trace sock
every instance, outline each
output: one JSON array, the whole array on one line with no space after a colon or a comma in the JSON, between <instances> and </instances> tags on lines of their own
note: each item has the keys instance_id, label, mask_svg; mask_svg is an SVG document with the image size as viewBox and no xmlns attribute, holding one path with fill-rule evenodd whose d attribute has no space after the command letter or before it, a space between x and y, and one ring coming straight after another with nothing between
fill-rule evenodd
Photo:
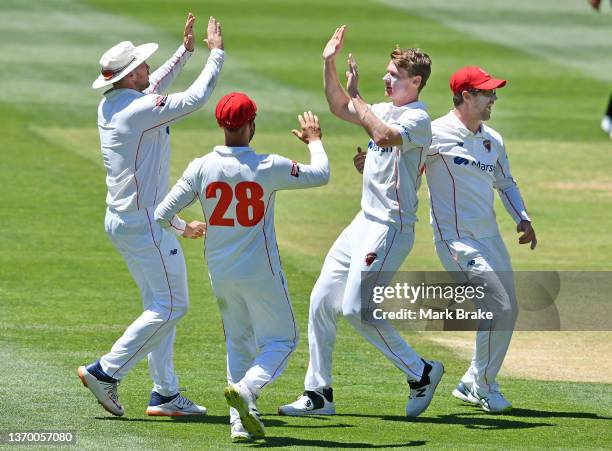
<instances>
[{"instance_id":1,"label":"sock","mask_svg":"<svg viewBox=\"0 0 612 451\"><path fill-rule=\"evenodd\" d=\"M422 358L422 360L424 364L424 368L422 376L420 380L421 381L408 381L409 386L413 389L421 388L429 384L430 384L430 380L429 375L432 369L432 366L424 360Z\"/></svg>"},{"instance_id":2,"label":"sock","mask_svg":"<svg viewBox=\"0 0 612 451\"><path fill-rule=\"evenodd\" d=\"M179 393L174 394L176 395L168 396L163 396L158 393L152 390L149 405L151 406L155 406L167 403L179 396Z\"/></svg>"},{"instance_id":3,"label":"sock","mask_svg":"<svg viewBox=\"0 0 612 451\"><path fill-rule=\"evenodd\" d=\"M328 402L333 402L333 389L330 387L321 390L321 394L325 397Z\"/></svg>"},{"instance_id":4,"label":"sock","mask_svg":"<svg viewBox=\"0 0 612 451\"><path fill-rule=\"evenodd\" d=\"M94 363L89 365L86 367L87 371L97 379L104 382L111 383L115 383L119 380L113 378L103 371L101 366L99 360Z\"/></svg>"}]
</instances>

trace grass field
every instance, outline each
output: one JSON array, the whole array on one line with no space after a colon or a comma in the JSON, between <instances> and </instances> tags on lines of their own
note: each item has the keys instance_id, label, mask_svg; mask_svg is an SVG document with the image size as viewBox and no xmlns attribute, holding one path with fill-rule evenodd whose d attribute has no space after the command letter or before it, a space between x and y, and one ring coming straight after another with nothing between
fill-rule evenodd
<instances>
[{"instance_id":1,"label":"grass field","mask_svg":"<svg viewBox=\"0 0 612 451\"><path fill-rule=\"evenodd\" d=\"M0 111L2 199L0 241L0 368L1 430L66 429L77 431L79 448L134 449L222 449L231 447L223 390L225 376L223 332L202 257L201 243L183 242L189 273L191 311L178 327L175 366L189 397L206 404L210 415L194 420L153 419L143 415L151 385L144 361L121 383L120 394L127 417L111 419L80 385L74 369L104 353L140 311L139 294L119 254L112 247L103 230L105 187L96 126L96 106L101 94L89 88L97 73L99 56L116 41L158 42L161 48L149 63L159 64L178 46L186 12L194 11L200 32L211 13L223 23L227 56L220 83L207 107L172 128L172 181L194 157L207 153L222 138L211 113L217 98L231 90L244 90L259 103L254 148L304 160L307 151L290 133L298 113L309 108L319 114L332 167L332 182L322 189L281 193L277 201L277 236L303 340L284 374L259 400L270 437L247 447L346 448L391 448L409 446L470 449L611 448L612 384L502 377L502 389L516 407L509 415L492 416L454 401L449 394L468 364L449 347L436 344L424 333L407 335L409 342L425 356L443 360L448 371L429 410L422 417L408 421L403 415L407 388L400 373L341 321L334 363L337 416L300 419L275 416L276 408L299 395L308 359L306 336L308 297L328 247L359 209L361 179L351 166L354 148L367 143L363 132L330 116L321 85L321 49L336 25L349 24L345 52L352 51L360 64L362 92L368 102L382 101L382 77L392 45L421 46L433 59L433 74L422 96L434 118L446 113L451 107L447 78L460 65L480 65L510 82L499 94L491 123L505 138L512 166L539 235L537 251L518 246L510 217L498 207L499 222L517 270L611 270L612 249L612 145L598 127L612 83L612 13L594 14L584 1L487 1L313 0L299 5L283 1L237 1L5 0L0 1ZM441 269L434 253L424 185L415 246L404 268ZM174 88L184 88L194 79L207 53L201 45ZM609 346L607 355L585 357L581 372L612 356ZM193 207L184 214L189 219L199 218Z\"/></svg>"}]
</instances>

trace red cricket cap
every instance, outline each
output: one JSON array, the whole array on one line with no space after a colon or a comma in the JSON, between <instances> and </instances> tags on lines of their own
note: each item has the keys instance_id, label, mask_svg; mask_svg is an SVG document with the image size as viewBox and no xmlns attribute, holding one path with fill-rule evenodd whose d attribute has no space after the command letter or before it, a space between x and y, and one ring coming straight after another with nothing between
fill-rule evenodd
<instances>
[{"instance_id":1,"label":"red cricket cap","mask_svg":"<svg viewBox=\"0 0 612 451\"><path fill-rule=\"evenodd\" d=\"M256 116L257 106L245 93L233 92L222 97L217 104L215 111L215 115L219 126L226 128L235 129L241 127L250 121Z\"/></svg>"},{"instance_id":2,"label":"red cricket cap","mask_svg":"<svg viewBox=\"0 0 612 451\"><path fill-rule=\"evenodd\" d=\"M454 95L467 90L473 89L490 90L500 88L506 85L506 80L492 78L491 75L479 67L473 66L467 66L456 71L450 78L450 87Z\"/></svg>"}]
</instances>

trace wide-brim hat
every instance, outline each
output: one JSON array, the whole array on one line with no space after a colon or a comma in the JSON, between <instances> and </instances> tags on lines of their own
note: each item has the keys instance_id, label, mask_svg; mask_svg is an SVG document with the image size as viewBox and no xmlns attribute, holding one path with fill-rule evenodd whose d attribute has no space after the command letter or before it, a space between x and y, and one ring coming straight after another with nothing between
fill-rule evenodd
<instances>
[{"instance_id":1,"label":"wide-brim hat","mask_svg":"<svg viewBox=\"0 0 612 451\"><path fill-rule=\"evenodd\" d=\"M129 41L123 41L108 50L101 58L99 62L101 67L101 75L91 85L95 89L110 85L120 80L137 67L154 53L158 48L158 44L154 43L149 43L138 46Z\"/></svg>"}]
</instances>

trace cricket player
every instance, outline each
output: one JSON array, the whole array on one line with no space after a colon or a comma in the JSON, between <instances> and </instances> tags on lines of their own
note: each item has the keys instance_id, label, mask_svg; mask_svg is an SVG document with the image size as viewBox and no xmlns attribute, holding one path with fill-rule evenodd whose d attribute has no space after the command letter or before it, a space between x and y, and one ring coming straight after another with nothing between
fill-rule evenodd
<instances>
[{"instance_id":1,"label":"cricket player","mask_svg":"<svg viewBox=\"0 0 612 451\"><path fill-rule=\"evenodd\" d=\"M384 77L385 93L392 102L369 105L362 99L358 89L358 70L354 58L348 54L347 93L341 87L336 70L335 59L342 47L346 26L337 29L323 51L325 92L331 112L340 118L363 127L370 138L363 176L361 210L332 246L311 294L308 331L310 359L305 381L305 391L295 402L279 407L279 415L331 415L335 413L332 384L332 354L335 341L337 316L342 314L359 333L379 350L406 376L410 389L406 410L406 416L417 416L427 408L444 371L441 362L423 360L388 322L361 321L362 295L370 300L372 293L362 293L362 274L368 279L374 278L378 286L387 282L384 278L398 269L413 247L417 202L417 192L431 138L430 117L418 97L430 74L431 58L417 49L394 49Z\"/></svg>"},{"instance_id":2,"label":"cricket player","mask_svg":"<svg viewBox=\"0 0 612 451\"><path fill-rule=\"evenodd\" d=\"M183 43L168 61L150 75L146 59L154 53L159 45L152 43L135 47L130 41L121 42L106 52L100 60L102 74L92 83L94 88L113 85L104 95L97 111L102 155L107 172L107 205L105 228L112 243L123 256L131 274L141 291L144 311L126 330L109 352L91 365L78 367L78 375L106 410L120 417L125 411L118 398L117 384L138 361L147 356L154 389L146 413L150 415L172 416L205 414L206 410L180 394L173 366L173 348L176 322L187 313L188 305L188 290L184 255L176 237L197 238L203 236L205 224L197 221L187 224L173 221L172 233L159 227L152 214L168 190L170 147L169 126L203 106L215 87L224 59L223 43L220 25L213 16L209 19L207 43L211 53L201 73L186 91L168 95L164 94L194 51L193 32L194 16L189 12L183 35Z\"/></svg>"},{"instance_id":3,"label":"cricket player","mask_svg":"<svg viewBox=\"0 0 612 451\"><path fill-rule=\"evenodd\" d=\"M492 107L497 98L496 90L506 85L506 81L494 78L480 67L463 67L451 76L450 85L453 95L454 109L432 123L433 141L426 158L427 178L430 193L431 221L434 233L436 251L444 268L466 282L485 284L488 292L482 302L477 302L477 308L494 313L493 321L482 321L478 329L472 363L452 394L463 401L481 406L485 411L496 413L511 410L511 405L500 392L496 379L509 346L517 314L515 291L510 258L500 234L495 215L493 190L497 190L505 208L517 224L517 231L522 232L518 244L531 243L531 250L537 246L536 236L519 190L511 174L505 146L500 134L483 123L490 118Z\"/></svg>"},{"instance_id":4,"label":"cricket player","mask_svg":"<svg viewBox=\"0 0 612 451\"><path fill-rule=\"evenodd\" d=\"M236 441L262 436L266 433L255 403L262 389L278 377L286 367L290 354L295 350L298 340L298 332L275 237L274 218L275 193L280 190L308 188L324 185L329 181L329 162L321 141L321 133L317 117L309 111L299 116L301 131L293 130L294 134L309 146L311 158L308 166L274 154L258 154L248 145L255 134L256 104L243 93L231 93L221 98L216 108L216 118L225 135L225 146L216 146L212 152L192 162L155 212L155 218L162 227L171 228L176 224L185 224L175 215L198 199L207 222L205 256L213 289L221 312L227 348L227 376L229 384L224 393L230 408L231 438Z\"/></svg>"}]
</instances>

